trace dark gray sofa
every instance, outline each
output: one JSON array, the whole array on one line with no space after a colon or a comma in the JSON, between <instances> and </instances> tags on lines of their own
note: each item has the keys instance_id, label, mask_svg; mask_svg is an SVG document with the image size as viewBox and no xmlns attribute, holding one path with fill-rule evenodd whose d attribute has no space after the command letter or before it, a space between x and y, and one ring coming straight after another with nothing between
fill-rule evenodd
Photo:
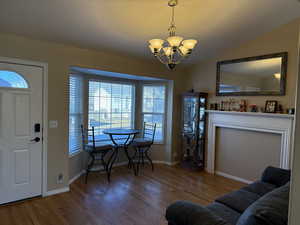
<instances>
[{"instance_id":1,"label":"dark gray sofa","mask_svg":"<svg viewBox=\"0 0 300 225\"><path fill-rule=\"evenodd\" d=\"M255 182L236 191L230 193L218 198L211 204L205 207L200 205L185 201L177 201L169 206L166 211L166 217L169 225L287 225L288 213L290 178L290 172L291 171L273 167L267 167L263 173L261 180Z\"/></svg>"}]
</instances>

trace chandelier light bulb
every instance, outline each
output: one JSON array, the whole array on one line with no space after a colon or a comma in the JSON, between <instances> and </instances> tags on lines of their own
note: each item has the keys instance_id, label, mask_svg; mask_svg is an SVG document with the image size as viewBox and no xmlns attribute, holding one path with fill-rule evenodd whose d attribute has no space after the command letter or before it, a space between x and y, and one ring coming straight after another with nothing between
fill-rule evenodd
<instances>
[{"instance_id":1,"label":"chandelier light bulb","mask_svg":"<svg viewBox=\"0 0 300 225\"><path fill-rule=\"evenodd\" d=\"M172 48L170 47L164 47L163 50L166 56L169 56L173 54Z\"/></svg>"},{"instance_id":2,"label":"chandelier light bulb","mask_svg":"<svg viewBox=\"0 0 300 225\"><path fill-rule=\"evenodd\" d=\"M197 40L191 39L187 40L184 40L182 43L183 46L188 49L192 49L196 46L197 42Z\"/></svg>"},{"instance_id":3,"label":"chandelier light bulb","mask_svg":"<svg viewBox=\"0 0 300 225\"><path fill-rule=\"evenodd\" d=\"M153 49L152 45L149 45L149 47L152 53L154 54L155 52L154 47Z\"/></svg>"},{"instance_id":4,"label":"chandelier light bulb","mask_svg":"<svg viewBox=\"0 0 300 225\"><path fill-rule=\"evenodd\" d=\"M190 50L184 47L185 46L180 46L179 48L182 55L185 56L189 54L190 54Z\"/></svg>"},{"instance_id":5,"label":"chandelier light bulb","mask_svg":"<svg viewBox=\"0 0 300 225\"><path fill-rule=\"evenodd\" d=\"M158 39L153 39L149 41L151 47L152 45L152 48L157 49L159 49L159 51L162 47L164 43L164 40Z\"/></svg>"},{"instance_id":6,"label":"chandelier light bulb","mask_svg":"<svg viewBox=\"0 0 300 225\"><path fill-rule=\"evenodd\" d=\"M167 40L171 47L179 47L183 39L182 37L178 36L171 36L167 38Z\"/></svg>"}]
</instances>

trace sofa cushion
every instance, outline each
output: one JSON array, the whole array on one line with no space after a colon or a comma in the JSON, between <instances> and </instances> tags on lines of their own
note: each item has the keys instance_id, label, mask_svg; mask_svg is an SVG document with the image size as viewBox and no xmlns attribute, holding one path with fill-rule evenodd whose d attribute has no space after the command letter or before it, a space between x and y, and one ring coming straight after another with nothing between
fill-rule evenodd
<instances>
[{"instance_id":1,"label":"sofa cushion","mask_svg":"<svg viewBox=\"0 0 300 225\"><path fill-rule=\"evenodd\" d=\"M231 225L224 220L220 217L207 208L203 206L186 201L177 201L169 206L166 211L166 219L168 220L168 224L173 225Z\"/></svg>"},{"instance_id":2,"label":"sofa cushion","mask_svg":"<svg viewBox=\"0 0 300 225\"><path fill-rule=\"evenodd\" d=\"M242 188L241 190L244 190L250 192L255 193L261 196L262 196L275 189L276 187L275 185L267 183L261 181L257 181L255 182L250 184Z\"/></svg>"},{"instance_id":3,"label":"sofa cushion","mask_svg":"<svg viewBox=\"0 0 300 225\"><path fill-rule=\"evenodd\" d=\"M252 224L259 225L286 225L288 221L289 192L290 186L288 182L287 184L281 187L276 189L262 197L248 208L241 216L237 224L238 225L254 225Z\"/></svg>"},{"instance_id":4,"label":"sofa cushion","mask_svg":"<svg viewBox=\"0 0 300 225\"><path fill-rule=\"evenodd\" d=\"M241 213L243 213L250 205L261 197L261 196L255 193L243 190L239 190L232 192L216 199L215 201L223 204Z\"/></svg>"},{"instance_id":5,"label":"sofa cushion","mask_svg":"<svg viewBox=\"0 0 300 225\"><path fill-rule=\"evenodd\" d=\"M291 172L292 171L279 168L271 167L267 167L264 171L262 175L261 181L275 185L278 187L285 185L286 183L290 181L290 176Z\"/></svg>"},{"instance_id":6,"label":"sofa cushion","mask_svg":"<svg viewBox=\"0 0 300 225\"><path fill-rule=\"evenodd\" d=\"M227 222L231 224L236 224L238 220L241 215L241 214L234 210L228 207L227 206L217 202L215 202L211 204L206 207L215 214L219 216L221 218Z\"/></svg>"}]
</instances>

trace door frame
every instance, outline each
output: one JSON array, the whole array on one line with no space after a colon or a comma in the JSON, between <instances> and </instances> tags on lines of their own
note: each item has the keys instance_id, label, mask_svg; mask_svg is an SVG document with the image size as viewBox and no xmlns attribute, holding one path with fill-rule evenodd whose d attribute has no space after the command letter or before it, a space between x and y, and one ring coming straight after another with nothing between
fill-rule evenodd
<instances>
[{"instance_id":1,"label":"door frame","mask_svg":"<svg viewBox=\"0 0 300 225\"><path fill-rule=\"evenodd\" d=\"M47 196L47 156L48 134L48 63L36 61L26 60L17 58L3 57L0 56L0 63L7 63L20 65L29 66L33 66L42 68L43 72L43 103L42 108L43 114L42 112L43 118L43 132L42 153L42 197Z\"/></svg>"}]
</instances>

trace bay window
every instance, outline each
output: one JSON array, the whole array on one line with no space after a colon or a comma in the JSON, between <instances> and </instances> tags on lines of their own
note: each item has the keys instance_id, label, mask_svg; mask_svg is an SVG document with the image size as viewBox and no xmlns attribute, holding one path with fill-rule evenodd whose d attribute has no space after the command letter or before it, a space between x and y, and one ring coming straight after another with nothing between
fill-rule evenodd
<instances>
[{"instance_id":1,"label":"bay window","mask_svg":"<svg viewBox=\"0 0 300 225\"><path fill-rule=\"evenodd\" d=\"M94 127L96 135L98 135L104 139L108 139L108 137L102 133L104 129L113 128L134 128L134 112L133 108L135 87L131 84L108 82L95 80L91 80L87 83L89 83L88 99L89 103L88 114L88 124L89 128Z\"/></svg>"},{"instance_id":2,"label":"bay window","mask_svg":"<svg viewBox=\"0 0 300 225\"><path fill-rule=\"evenodd\" d=\"M147 123L156 124L156 131L154 139L155 143L164 143L165 136L166 92L166 85L162 84L149 84L141 83L141 87L142 95L135 99L135 82L104 80L89 78L85 79L81 76L77 75L70 75L69 82L69 154L73 155L81 150L81 125L84 121L83 106L87 105L87 127L90 128L94 127L97 138L104 140L111 140L108 136L102 133L104 129L115 128L135 128L135 108L138 107L137 112L142 114L141 120L137 121L140 123L146 122ZM84 83L86 81L87 89L83 89ZM83 104L85 99L84 96L86 96L87 104ZM143 104L135 104L140 102ZM86 94L82 93L85 90Z\"/></svg>"},{"instance_id":3,"label":"bay window","mask_svg":"<svg viewBox=\"0 0 300 225\"><path fill-rule=\"evenodd\" d=\"M165 85L144 85L143 88L143 101L142 112L143 122L154 124L156 124L156 129L154 141L157 143L162 143L164 142L165 112L165 102L166 90Z\"/></svg>"},{"instance_id":4,"label":"bay window","mask_svg":"<svg viewBox=\"0 0 300 225\"><path fill-rule=\"evenodd\" d=\"M80 151L81 149L81 125L83 121L83 81L82 77L74 75L70 75L69 80L69 154L71 155L76 153Z\"/></svg>"}]
</instances>

